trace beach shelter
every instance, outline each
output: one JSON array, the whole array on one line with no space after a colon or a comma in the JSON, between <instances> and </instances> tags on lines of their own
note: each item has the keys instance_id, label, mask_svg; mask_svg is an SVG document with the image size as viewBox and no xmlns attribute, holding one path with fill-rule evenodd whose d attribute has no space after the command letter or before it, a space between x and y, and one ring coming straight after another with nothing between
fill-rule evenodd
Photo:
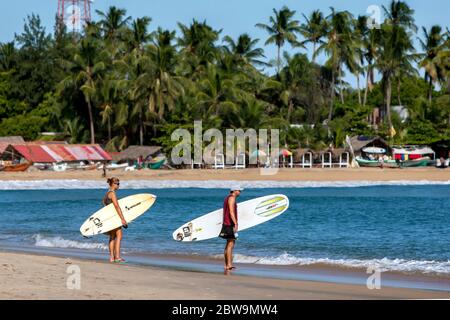
<instances>
[{"instance_id":1,"label":"beach shelter","mask_svg":"<svg viewBox=\"0 0 450 320\"><path fill-rule=\"evenodd\" d=\"M2 157L12 161L20 159L22 161L24 160L30 163L35 164L68 163L91 162L102 162L111 161L111 156L98 145L76 145L62 144L48 145L29 143L30 144L12 144L7 147Z\"/></svg>"},{"instance_id":2,"label":"beach shelter","mask_svg":"<svg viewBox=\"0 0 450 320\"><path fill-rule=\"evenodd\" d=\"M292 167L298 166L304 168L311 168L313 167L314 157L314 152L312 149L306 148L299 148L299 149L294 150Z\"/></svg>"},{"instance_id":3,"label":"beach shelter","mask_svg":"<svg viewBox=\"0 0 450 320\"><path fill-rule=\"evenodd\" d=\"M133 162L138 160L136 159L142 158L144 162L150 160L161 152L162 147L156 146L130 146L122 152L113 155L113 160L118 163Z\"/></svg>"},{"instance_id":4,"label":"beach shelter","mask_svg":"<svg viewBox=\"0 0 450 320\"><path fill-rule=\"evenodd\" d=\"M364 155L365 153L363 149L370 147L375 147L385 149L387 153L391 153L391 149L388 143L383 139L379 137L356 136L352 136L347 143L348 144L350 149L353 149L354 156L356 157Z\"/></svg>"}]
</instances>

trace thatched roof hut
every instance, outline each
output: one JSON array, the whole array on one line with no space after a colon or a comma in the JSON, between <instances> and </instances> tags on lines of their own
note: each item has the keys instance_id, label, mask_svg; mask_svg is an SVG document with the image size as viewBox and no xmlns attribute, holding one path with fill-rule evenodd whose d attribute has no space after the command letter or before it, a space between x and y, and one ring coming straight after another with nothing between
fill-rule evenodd
<instances>
[{"instance_id":1,"label":"thatched roof hut","mask_svg":"<svg viewBox=\"0 0 450 320\"><path fill-rule=\"evenodd\" d=\"M354 136L350 138L350 141L355 155L360 155L362 151L363 148L368 147L376 147L383 148L390 152L391 149L388 143L383 139L379 137Z\"/></svg>"},{"instance_id":2,"label":"thatched roof hut","mask_svg":"<svg viewBox=\"0 0 450 320\"><path fill-rule=\"evenodd\" d=\"M331 151L333 155L334 156L338 157L345 153L350 153L349 149L347 148L336 148Z\"/></svg>"},{"instance_id":3,"label":"thatched roof hut","mask_svg":"<svg viewBox=\"0 0 450 320\"><path fill-rule=\"evenodd\" d=\"M157 155L162 149L162 147L156 146L131 146L129 147L123 151L117 154L113 154L112 157L114 161L121 162L133 161L141 157L146 161L147 160Z\"/></svg>"},{"instance_id":4,"label":"thatched roof hut","mask_svg":"<svg viewBox=\"0 0 450 320\"><path fill-rule=\"evenodd\" d=\"M308 153L312 153L312 154L314 158L315 151L309 148L299 148L293 151L293 156L294 162L301 162L302 160L302 156Z\"/></svg>"}]
</instances>

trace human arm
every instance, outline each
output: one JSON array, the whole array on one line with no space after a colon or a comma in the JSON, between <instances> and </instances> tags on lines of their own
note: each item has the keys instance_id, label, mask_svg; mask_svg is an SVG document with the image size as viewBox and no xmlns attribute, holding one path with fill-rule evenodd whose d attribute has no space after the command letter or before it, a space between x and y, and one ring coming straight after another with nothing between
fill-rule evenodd
<instances>
[{"instance_id":1,"label":"human arm","mask_svg":"<svg viewBox=\"0 0 450 320\"><path fill-rule=\"evenodd\" d=\"M122 225L126 227L127 225L127 223L120 207L115 193L111 192L110 197L118 215L119 215L120 219L121 219Z\"/></svg>"}]
</instances>

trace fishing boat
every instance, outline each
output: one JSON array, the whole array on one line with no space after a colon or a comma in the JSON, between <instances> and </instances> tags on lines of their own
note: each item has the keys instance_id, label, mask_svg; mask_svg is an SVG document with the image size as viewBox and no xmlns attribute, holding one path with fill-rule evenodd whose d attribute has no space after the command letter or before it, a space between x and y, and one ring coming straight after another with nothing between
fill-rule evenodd
<instances>
[{"instance_id":1,"label":"fishing boat","mask_svg":"<svg viewBox=\"0 0 450 320\"><path fill-rule=\"evenodd\" d=\"M435 159L435 153L430 147L426 146L402 146L400 147L393 147L392 150L393 158L400 161L404 167L410 167L425 166L432 165L433 163L432 159Z\"/></svg>"},{"instance_id":2,"label":"fishing boat","mask_svg":"<svg viewBox=\"0 0 450 320\"><path fill-rule=\"evenodd\" d=\"M124 169L128 167L129 166L128 163L121 164L117 164L113 163L114 164L107 165L106 168L108 170L113 170Z\"/></svg>"},{"instance_id":3,"label":"fishing boat","mask_svg":"<svg viewBox=\"0 0 450 320\"><path fill-rule=\"evenodd\" d=\"M421 158L420 158L412 160L400 161L400 166L403 167L427 167L432 161L430 157L423 157Z\"/></svg>"},{"instance_id":4,"label":"fishing boat","mask_svg":"<svg viewBox=\"0 0 450 320\"><path fill-rule=\"evenodd\" d=\"M356 160L361 167L375 167L394 168L398 168L400 167L400 163L394 160L385 160L382 162L378 160L365 159L365 158L360 157L356 157Z\"/></svg>"},{"instance_id":5,"label":"fishing boat","mask_svg":"<svg viewBox=\"0 0 450 320\"><path fill-rule=\"evenodd\" d=\"M160 169L165 162L165 159L164 159L154 162L148 164L148 168L153 170L157 170Z\"/></svg>"},{"instance_id":6,"label":"fishing boat","mask_svg":"<svg viewBox=\"0 0 450 320\"><path fill-rule=\"evenodd\" d=\"M12 165L8 165L4 167L3 171L6 172L23 172L27 170L27 169L32 165L28 163L24 163L22 164Z\"/></svg>"},{"instance_id":7,"label":"fishing boat","mask_svg":"<svg viewBox=\"0 0 450 320\"><path fill-rule=\"evenodd\" d=\"M365 159L360 157L356 157L356 160L361 167L373 167L396 168L400 168L421 167L425 167L429 165L433 161L428 157L424 157L412 160L406 160L402 161L397 159L398 160L384 160L384 161Z\"/></svg>"}]
</instances>

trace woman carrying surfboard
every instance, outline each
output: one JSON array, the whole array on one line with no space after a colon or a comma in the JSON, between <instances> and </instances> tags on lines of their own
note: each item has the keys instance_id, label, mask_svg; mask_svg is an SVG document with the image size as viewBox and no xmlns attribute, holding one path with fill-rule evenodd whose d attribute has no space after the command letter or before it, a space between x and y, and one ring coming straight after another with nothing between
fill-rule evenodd
<instances>
[{"instance_id":1,"label":"woman carrying surfboard","mask_svg":"<svg viewBox=\"0 0 450 320\"><path fill-rule=\"evenodd\" d=\"M237 237L238 227L238 215L236 198L241 194L242 188L238 187L234 187L230 189L230 194L226 197L224 201L223 212L223 223L221 232L219 236L227 240L227 242L224 250L225 266L225 270L232 270L236 268L233 265L233 251Z\"/></svg>"},{"instance_id":2,"label":"woman carrying surfboard","mask_svg":"<svg viewBox=\"0 0 450 320\"><path fill-rule=\"evenodd\" d=\"M120 188L120 182L118 178L111 178L107 180L108 186L109 184L109 189L103 199L103 205L107 206L112 203L115 207L116 211L120 218L124 228L127 228L128 226L118 202L115 192ZM113 230L108 233L110 237L109 242L110 263L124 263L125 261L121 256L121 243L123 234L122 231L122 227Z\"/></svg>"}]
</instances>

